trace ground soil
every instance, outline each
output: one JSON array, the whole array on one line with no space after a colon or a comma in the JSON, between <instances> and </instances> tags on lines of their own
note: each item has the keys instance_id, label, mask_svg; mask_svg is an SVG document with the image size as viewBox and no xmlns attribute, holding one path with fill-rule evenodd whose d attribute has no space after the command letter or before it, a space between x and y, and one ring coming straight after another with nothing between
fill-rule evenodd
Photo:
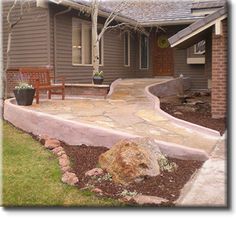
<instances>
[{"instance_id":1,"label":"ground soil","mask_svg":"<svg viewBox=\"0 0 236 225\"><path fill-rule=\"evenodd\" d=\"M193 123L212 129L219 131L221 135L225 132L226 126L226 119L213 119L211 116L211 98L210 93L206 92L187 92L183 95L186 97L182 98L177 96L161 97L160 100L160 106L162 110L175 117Z\"/></svg>"},{"instance_id":2,"label":"ground soil","mask_svg":"<svg viewBox=\"0 0 236 225\"><path fill-rule=\"evenodd\" d=\"M102 147L95 147L83 145L79 146L71 146L63 145L64 148L72 163L72 168L78 177L79 179L78 187L82 189L88 186L92 186L101 189L103 192L103 196L111 197L117 199L121 198L120 194L123 190L127 190L131 192L137 191L135 192L141 193L145 195L149 195L161 197L170 201L159 206L174 206L174 202L179 196L181 190L186 183L190 178L193 173L202 166L203 162L191 160L182 160L170 158L169 160L176 163L179 166L175 172L161 172L161 174L155 177L151 178L147 178L139 183L133 183L128 186L124 186L116 184L110 180L99 180L98 177L88 178L90 177L85 177L85 172L99 166L98 161L99 155L103 153L109 149Z\"/></svg>"}]
</instances>

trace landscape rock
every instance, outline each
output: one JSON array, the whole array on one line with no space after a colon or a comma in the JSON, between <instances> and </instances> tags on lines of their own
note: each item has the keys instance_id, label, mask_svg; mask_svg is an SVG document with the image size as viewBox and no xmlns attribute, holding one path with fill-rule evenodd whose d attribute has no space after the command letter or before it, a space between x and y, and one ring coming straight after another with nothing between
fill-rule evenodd
<instances>
[{"instance_id":1,"label":"landscape rock","mask_svg":"<svg viewBox=\"0 0 236 225\"><path fill-rule=\"evenodd\" d=\"M204 104L204 102L199 100L191 100L190 102L189 100L187 104L191 106L194 106L198 104Z\"/></svg>"},{"instance_id":2,"label":"landscape rock","mask_svg":"<svg viewBox=\"0 0 236 225\"><path fill-rule=\"evenodd\" d=\"M65 167L61 167L61 169L62 173L69 172L71 170L70 166L63 166Z\"/></svg>"},{"instance_id":3,"label":"landscape rock","mask_svg":"<svg viewBox=\"0 0 236 225\"><path fill-rule=\"evenodd\" d=\"M139 194L137 195L132 198L136 203L140 205L149 204L154 205L152 204L158 205L162 203L164 203L168 202L168 200L160 197L155 196L151 196Z\"/></svg>"},{"instance_id":4,"label":"landscape rock","mask_svg":"<svg viewBox=\"0 0 236 225\"><path fill-rule=\"evenodd\" d=\"M185 106L176 106L176 109L180 111L187 112L195 112L196 110L196 108L192 106L188 105L183 105Z\"/></svg>"},{"instance_id":5,"label":"landscape rock","mask_svg":"<svg viewBox=\"0 0 236 225\"><path fill-rule=\"evenodd\" d=\"M131 201L133 197L129 196L125 196L120 199L122 202L130 202Z\"/></svg>"},{"instance_id":6,"label":"landscape rock","mask_svg":"<svg viewBox=\"0 0 236 225\"><path fill-rule=\"evenodd\" d=\"M56 139L48 138L50 139L46 139L45 142L44 146L48 149L52 150L53 149L60 146L60 141Z\"/></svg>"},{"instance_id":7,"label":"landscape rock","mask_svg":"<svg viewBox=\"0 0 236 225\"><path fill-rule=\"evenodd\" d=\"M157 144L152 140L148 138L135 138L137 139L125 140L120 141L114 145L111 149L104 153L100 155L99 159L99 163L102 169L106 170L110 174L112 175L112 179L114 182L126 185L133 182L137 182L141 181L145 177L152 177L156 176L160 174L160 168L158 162L158 157L161 153Z\"/></svg>"},{"instance_id":8,"label":"landscape rock","mask_svg":"<svg viewBox=\"0 0 236 225\"><path fill-rule=\"evenodd\" d=\"M63 154L61 153L65 154L64 149L60 146L58 147L57 147L53 149L52 150L53 153L59 156Z\"/></svg>"},{"instance_id":9,"label":"landscape rock","mask_svg":"<svg viewBox=\"0 0 236 225\"><path fill-rule=\"evenodd\" d=\"M199 95L204 96L210 96L211 94L211 92L209 91L204 91L199 93L201 94Z\"/></svg>"},{"instance_id":10,"label":"landscape rock","mask_svg":"<svg viewBox=\"0 0 236 225\"><path fill-rule=\"evenodd\" d=\"M59 164L62 168L63 167L69 166L70 162L67 156L68 155L63 154L65 155L60 156L59 159Z\"/></svg>"},{"instance_id":11,"label":"landscape rock","mask_svg":"<svg viewBox=\"0 0 236 225\"><path fill-rule=\"evenodd\" d=\"M103 174L104 173L103 169L99 168L94 168L90 170L85 173L85 176L90 176L88 177L94 176L98 176Z\"/></svg>"},{"instance_id":12,"label":"landscape rock","mask_svg":"<svg viewBox=\"0 0 236 225\"><path fill-rule=\"evenodd\" d=\"M66 154L64 150L60 151L57 153L58 158L59 157L63 155Z\"/></svg>"},{"instance_id":13,"label":"landscape rock","mask_svg":"<svg viewBox=\"0 0 236 225\"><path fill-rule=\"evenodd\" d=\"M65 172L62 177L62 182L70 185L74 185L79 182L79 181L76 175L74 174L76 173L69 172Z\"/></svg>"},{"instance_id":14,"label":"landscape rock","mask_svg":"<svg viewBox=\"0 0 236 225\"><path fill-rule=\"evenodd\" d=\"M183 115L183 113L178 111L173 113L175 114L173 115Z\"/></svg>"},{"instance_id":15,"label":"landscape rock","mask_svg":"<svg viewBox=\"0 0 236 225\"><path fill-rule=\"evenodd\" d=\"M40 143L44 145L45 144L45 140L50 138L49 137L48 135L39 135L37 138Z\"/></svg>"},{"instance_id":16,"label":"landscape rock","mask_svg":"<svg viewBox=\"0 0 236 225\"><path fill-rule=\"evenodd\" d=\"M98 188L95 188L91 190L93 192L97 194L102 194L104 192L102 190Z\"/></svg>"}]
</instances>

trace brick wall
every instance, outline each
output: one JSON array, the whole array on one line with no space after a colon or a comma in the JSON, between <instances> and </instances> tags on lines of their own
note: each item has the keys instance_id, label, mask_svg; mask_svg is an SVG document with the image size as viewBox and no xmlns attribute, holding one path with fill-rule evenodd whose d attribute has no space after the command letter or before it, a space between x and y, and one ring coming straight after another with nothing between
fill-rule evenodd
<instances>
[{"instance_id":1,"label":"brick wall","mask_svg":"<svg viewBox=\"0 0 236 225\"><path fill-rule=\"evenodd\" d=\"M217 36L215 35L215 31L213 28L212 39L212 97L211 101L212 107L212 117L215 118L222 118L226 117L227 107L227 72L228 74L227 67L227 38L228 34L227 29L227 19L226 19L222 21L222 31L223 29L222 35Z\"/></svg>"},{"instance_id":2,"label":"brick wall","mask_svg":"<svg viewBox=\"0 0 236 225\"><path fill-rule=\"evenodd\" d=\"M6 84L6 89L7 97L12 97L14 96L13 91L14 87L18 85L19 83L20 78L19 77L19 70L16 68L12 68L7 71L6 80L7 81Z\"/></svg>"},{"instance_id":3,"label":"brick wall","mask_svg":"<svg viewBox=\"0 0 236 225\"><path fill-rule=\"evenodd\" d=\"M6 81L6 89L7 97L14 97L13 89L21 82L23 82L25 81L21 79L23 78L20 76L19 68L10 68L7 70ZM52 68L50 68L50 76L52 77L52 81L53 83L54 72ZM42 93L46 91L41 91Z\"/></svg>"},{"instance_id":4,"label":"brick wall","mask_svg":"<svg viewBox=\"0 0 236 225\"><path fill-rule=\"evenodd\" d=\"M107 94L109 90L109 85L86 85L80 84L82 85L76 84L66 84L66 86L65 93L67 97L69 95L76 96L103 97L105 97ZM19 69L20 68L10 68L12 69L8 69L7 74L7 86L6 84L7 97L14 97L14 95L13 91L14 87L18 85L20 81L22 81L20 76ZM50 72L52 79L52 84L54 79L53 69L51 69ZM40 91L41 94L46 94L46 91ZM58 81L60 84L59 80Z\"/></svg>"},{"instance_id":5,"label":"brick wall","mask_svg":"<svg viewBox=\"0 0 236 225\"><path fill-rule=\"evenodd\" d=\"M80 84L66 84L65 87L65 92L66 96L70 95L71 96L95 97L100 97L105 98L109 91L109 85L100 85L102 86L96 85L88 85L84 86L83 84L79 85Z\"/></svg>"}]
</instances>

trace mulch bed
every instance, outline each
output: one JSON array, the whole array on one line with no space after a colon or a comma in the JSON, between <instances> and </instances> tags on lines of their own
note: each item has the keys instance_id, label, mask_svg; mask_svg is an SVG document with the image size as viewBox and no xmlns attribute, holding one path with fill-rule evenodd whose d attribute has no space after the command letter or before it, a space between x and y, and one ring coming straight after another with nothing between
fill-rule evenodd
<instances>
[{"instance_id":1,"label":"mulch bed","mask_svg":"<svg viewBox=\"0 0 236 225\"><path fill-rule=\"evenodd\" d=\"M110 180L106 180L98 181L99 176L98 178L85 177L85 172L99 166L98 165L98 161L99 155L107 151L108 149L104 147L96 147L83 145L77 146L69 146L64 144L63 146L72 163L72 169L76 174L79 179L78 187L83 189L87 185L91 185L102 190L103 192L103 196L110 197L117 199L120 198L120 193L125 189L132 192L136 191L145 195L158 196L170 201L167 203L162 203L161 206L174 206L174 201L178 199L181 190L186 183L190 178L193 173L202 166L203 162L199 161L189 160L181 160L177 159L169 158L170 161L175 162L178 166L177 170L171 173L167 172L161 172L161 174L155 177L151 178L147 178L139 183L134 183L124 187L124 186L116 184Z\"/></svg>"},{"instance_id":2,"label":"mulch bed","mask_svg":"<svg viewBox=\"0 0 236 225\"><path fill-rule=\"evenodd\" d=\"M211 104L210 100L211 100L210 94L207 95L207 93L202 95L201 92L187 92L186 95L191 97L186 99L186 102L182 102L182 101L179 97L175 96L165 97L160 98L160 106L162 110L175 117L195 124L219 131L221 135L225 132L226 128L226 119L213 119L211 116ZM191 105L191 101L197 103Z\"/></svg>"}]
</instances>

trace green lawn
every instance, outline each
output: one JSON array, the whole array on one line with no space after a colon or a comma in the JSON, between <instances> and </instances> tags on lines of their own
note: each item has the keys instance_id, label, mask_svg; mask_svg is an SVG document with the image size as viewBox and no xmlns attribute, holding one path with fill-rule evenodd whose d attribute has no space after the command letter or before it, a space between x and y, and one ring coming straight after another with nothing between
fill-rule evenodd
<instances>
[{"instance_id":1,"label":"green lawn","mask_svg":"<svg viewBox=\"0 0 236 225\"><path fill-rule=\"evenodd\" d=\"M74 187L63 184L60 180L61 174L56 157L36 141L29 135L16 129L5 121L3 124L3 205L6 206L121 206L120 202L106 198L97 198L94 194L87 191L83 192Z\"/></svg>"}]
</instances>

